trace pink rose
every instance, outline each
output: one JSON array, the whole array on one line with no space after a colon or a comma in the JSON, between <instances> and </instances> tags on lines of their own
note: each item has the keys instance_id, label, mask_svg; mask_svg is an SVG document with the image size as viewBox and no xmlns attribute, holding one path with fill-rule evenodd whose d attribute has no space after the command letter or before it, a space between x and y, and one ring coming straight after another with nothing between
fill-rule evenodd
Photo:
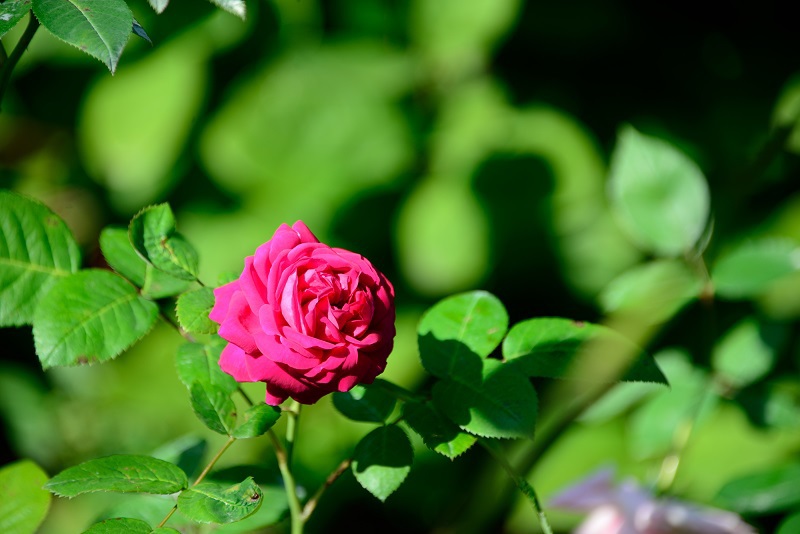
<instances>
[{"instance_id":1,"label":"pink rose","mask_svg":"<svg viewBox=\"0 0 800 534\"><path fill-rule=\"evenodd\" d=\"M320 243L303 222L298 221L292 227L282 224L270 240L257 248L255 255L246 258L244 269L239 279L215 289L215 304L209 317L220 325L219 335L229 342L222 352L219 362L222 369L240 382L266 382L266 404L278 405L290 397L304 404L312 404L328 393L349 391L357 383L371 383L385 368L395 334L394 290L388 279L359 254Z\"/></svg>"}]
</instances>

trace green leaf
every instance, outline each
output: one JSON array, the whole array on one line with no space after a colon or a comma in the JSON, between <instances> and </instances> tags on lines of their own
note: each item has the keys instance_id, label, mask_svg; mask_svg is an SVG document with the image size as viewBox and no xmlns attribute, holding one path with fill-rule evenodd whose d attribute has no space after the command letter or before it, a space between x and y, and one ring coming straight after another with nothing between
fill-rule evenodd
<instances>
[{"instance_id":1,"label":"green leaf","mask_svg":"<svg viewBox=\"0 0 800 534\"><path fill-rule=\"evenodd\" d=\"M617 146L612 155L608 188L610 197L611 207L620 225L640 247L663 256L676 256L690 249L700 238L707 223L710 205L708 187L703 173L694 162L665 141L641 134L629 125L620 130Z\"/></svg>"},{"instance_id":2,"label":"green leaf","mask_svg":"<svg viewBox=\"0 0 800 534\"><path fill-rule=\"evenodd\" d=\"M196 280L198 272L198 258L195 250L176 229L174 216L168 204L160 204L143 209L132 220L129 227L129 235L134 247L140 255L160 270L175 277L187 280Z\"/></svg>"},{"instance_id":3,"label":"green leaf","mask_svg":"<svg viewBox=\"0 0 800 534\"><path fill-rule=\"evenodd\" d=\"M632 268L613 280L600 295L599 300L604 311L608 313L619 312L632 315L642 322L658 323L667 321L687 304L699 296L703 288L703 280L684 263L676 260L658 260Z\"/></svg>"},{"instance_id":4,"label":"green leaf","mask_svg":"<svg viewBox=\"0 0 800 534\"><path fill-rule=\"evenodd\" d=\"M127 229L116 227L106 227L102 231L99 239L101 250L108 264L117 272L142 289L143 296L156 299L172 296L182 293L190 286L191 282L171 276L157 269L142 259L133 247L130 241Z\"/></svg>"},{"instance_id":5,"label":"green leaf","mask_svg":"<svg viewBox=\"0 0 800 534\"><path fill-rule=\"evenodd\" d=\"M347 392L334 392L333 397L333 403L337 410L351 420L358 421L380 423L385 422L392 412L396 403L396 398L383 388L357 385Z\"/></svg>"},{"instance_id":6,"label":"green leaf","mask_svg":"<svg viewBox=\"0 0 800 534\"><path fill-rule=\"evenodd\" d=\"M796 511L796 512L786 517L780 524L775 534L795 534L800 532L800 511Z\"/></svg>"},{"instance_id":7,"label":"green leaf","mask_svg":"<svg viewBox=\"0 0 800 534\"><path fill-rule=\"evenodd\" d=\"M148 523L139 519L127 518L110 518L93 525L82 534L150 534L154 532Z\"/></svg>"},{"instance_id":8,"label":"green leaf","mask_svg":"<svg viewBox=\"0 0 800 534\"><path fill-rule=\"evenodd\" d=\"M154 10L159 14L163 13L167 6L170 0L148 0L149 3Z\"/></svg>"},{"instance_id":9,"label":"green leaf","mask_svg":"<svg viewBox=\"0 0 800 534\"><path fill-rule=\"evenodd\" d=\"M49 480L43 487L59 496L72 497L85 493L101 491L131 493L172 494L187 487L187 477L183 471L171 463L151 457L138 455L114 455L88 461L64 470Z\"/></svg>"},{"instance_id":10,"label":"green leaf","mask_svg":"<svg viewBox=\"0 0 800 534\"><path fill-rule=\"evenodd\" d=\"M169 462L176 465L190 477L198 471L201 462L205 457L208 447L208 443L205 439L191 435L185 435L161 446L154 450L151 455L156 458Z\"/></svg>"},{"instance_id":11,"label":"green leaf","mask_svg":"<svg viewBox=\"0 0 800 534\"><path fill-rule=\"evenodd\" d=\"M462 431L453 423L441 414L429 403L411 402L404 405L403 418L410 428L420 436L428 448L449 458L453 459L465 452L476 442L476 437Z\"/></svg>"},{"instance_id":12,"label":"green leaf","mask_svg":"<svg viewBox=\"0 0 800 534\"><path fill-rule=\"evenodd\" d=\"M204 482L182 492L178 498L178 508L181 513L195 522L224 524L241 520L254 513L262 505L262 491L250 476L242 482L233 486L212 482Z\"/></svg>"},{"instance_id":13,"label":"green leaf","mask_svg":"<svg viewBox=\"0 0 800 534\"><path fill-rule=\"evenodd\" d=\"M734 299L753 297L768 289L771 283L800 269L800 248L792 240L770 239L764 239L745 243L723 255L715 263L711 273L716 293L721 296Z\"/></svg>"},{"instance_id":14,"label":"green leaf","mask_svg":"<svg viewBox=\"0 0 800 534\"><path fill-rule=\"evenodd\" d=\"M233 433L233 437L243 439L257 437L267 432L279 419L281 415L280 408L264 404L258 404L249 408L245 413L245 422L238 426Z\"/></svg>"},{"instance_id":15,"label":"green leaf","mask_svg":"<svg viewBox=\"0 0 800 534\"><path fill-rule=\"evenodd\" d=\"M11 29L31 10L31 0L7 0L0 5L0 38L6 34Z\"/></svg>"},{"instance_id":16,"label":"green leaf","mask_svg":"<svg viewBox=\"0 0 800 534\"><path fill-rule=\"evenodd\" d=\"M133 23L133 15L124 0L33 0L33 11L43 26L55 36L87 53L105 63L109 70L113 73L129 37Z\"/></svg>"},{"instance_id":17,"label":"green leaf","mask_svg":"<svg viewBox=\"0 0 800 534\"><path fill-rule=\"evenodd\" d=\"M216 340L208 344L188 343L180 346L176 355L176 366L178 377L187 388L191 389L192 385L196 383L213 386L223 390L229 394L238 389L238 384L234 378L221 370L218 363L221 352L225 344L222 340Z\"/></svg>"},{"instance_id":18,"label":"green leaf","mask_svg":"<svg viewBox=\"0 0 800 534\"><path fill-rule=\"evenodd\" d=\"M134 18L133 23L132 32L136 35L144 39L152 45L152 41L149 36L139 22Z\"/></svg>"},{"instance_id":19,"label":"green leaf","mask_svg":"<svg viewBox=\"0 0 800 534\"><path fill-rule=\"evenodd\" d=\"M7 534L25 534L35 532L47 514L51 499L51 495L41 488L49 477L40 467L30 460L21 460L0 468L0 516L0 532Z\"/></svg>"},{"instance_id":20,"label":"green leaf","mask_svg":"<svg viewBox=\"0 0 800 534\"><path fill-rule=\"evenodd\" d=\"M786 331L778 325L759 322L754 317L749 317L736 324L720 338L712 353L712 365L716 373L729 385L738 389L749 385L767 374L775 364L777 353L786 337Z\"/></svg>"},{"instance_id":21,"label":"green leaf","mask_svg":"<svg viewBox=\"0 0 800 534\"><path fill-rule=\"evenodd\" d=\"M80 265L80 251L73 235L61 219L41 203L8 191L0 191L0 250L0 326L17 326L32 323L35 307L56 281L77 271Z\"/></svg>"},{"instance_id":22,"label":"green leaf","mask_svg":"<svg viewBox=\"0 0 800 534\"><path fill-rule=\"evenodd\" d=\"M226 11L244 20L246 15L246 6L244 0L209 0L214 4Z\"/></svg>"},{"instance_id":23,"label":"green leaf","mask_svg":"<svg viewBox=\"0 0 800 534\"><path fill-rule=\"evenodd\" d=\"M228 392L224 389L214 385L197 382L191 385L190 391L192 408L199 419L210 429L221 434L231 435L236 423L236 407Z\"/></svg>"},{"instance_id":24,"label":"green leaf","mask_svg":"<svg viewBox=\"0 0 800 534\"><path fill-rule=\"evenodd\" d=\"M158 308L156 304L140 296L134 287L118 276L108 271L92 269L81 271L61 280L54 286L37 308L34 317L33 333L36 351L44 368L100 362L113 358L131 346L151 329L158 317Z\"/></svg>"},{"instance_id":25,"label":"green leaf","mask_svg":"<svg viewBox=\"0 0 800 534\"><path fill-rule=\"evenodd\" d=\"M716 497L716 501L724 507L740 513L749 514L770 514L786 510L800 505L800 464L789 464L774 467L759 473L752 474L738 478L729 482L722 487Z\"/></svg>"},{"instance_id":26,"label":"green leaf","mask_svg":"<svg viewBox=\"0 0 800 534\"><path fill-rule=\"evenodd\" d=\"M385 501L402 483L409 473L413 459L413 450L407 434L400 428L394 425L380 427L367 434L357 445L353 456L352 471L359 484L381 501Z\"/></svg>"},{"instance_id":27,"label":"green leaf","mask_svg":"<svg viewBox=\"0 0 800 534\"><path fill-rule=\"evenodd\" d=\"M183 329L191 333L206 334L213 334L217 332L218 324L210 320L208 316L215 303L214 293L212 288L202 287L182 294L178 298L176 307L176 311L179 322Z\"/></svg>"},{"instance_id":28,"label":"green leaf","mask_svg":"<svg viewBox=\"0 0 800 534\"><path fill-rule=\"evenodd\" d=\"M610 379L619 380L667 383L663 374L650 356L615 332L603 326L561 318L534 318L514 325L504 340L502 350L508 365L512 365L527 377L566 378L594 382L604 382Z\"/></svg>"},{"instance_id":29,"label":"green leaf","mask_svg":"<svg viewBox=\"0 0 800 534\"><path fill-rule=\"evenodd\" d=\"M433 404L452 421L464 430L472 434L484 437L501 438L533 438L538 410L538 402L536 393L528 378L512 367L493 360L485 360L480 374L476 374L474 368L435 383L433 390Z\"/></svg>"},{"instance_id":30,"label":"green leaf","mask_svg":"<svg viewBox=\"0 0 800 534\"><path fill-rule=\"evenodd\" d=\"M475 291L445 298L429 309L423 316L418 327L418 339L421 361L426 370L435 376L442 378L450 376L461 366L464 358L469 359L473 354L485 359L499 344L508 329L508 315L502 304L495 296L483 291ZM445 343L451 340L455 343Z\"/></svg>"}]
</instances>

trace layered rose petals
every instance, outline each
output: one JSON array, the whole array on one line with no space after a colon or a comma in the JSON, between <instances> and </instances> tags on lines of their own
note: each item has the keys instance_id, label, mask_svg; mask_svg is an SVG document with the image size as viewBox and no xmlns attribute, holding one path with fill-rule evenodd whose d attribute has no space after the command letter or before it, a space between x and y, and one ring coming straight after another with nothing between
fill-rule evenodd
<instances>
[{"instance_id":1,"label":"layered rose petals","mask_svg":"<svg viewBox=\"0 0 800 534\"><path fill-rule=\"evenodd\" d=\"M391 283L362 256L320 243L303 222L298 221L292 227L281 225L270 240L257 249L254 256L246 258L244 270L238 279L215 290L215 306L208 317L220 324L219 335L229 342L220 359L221 368L240 382L266 382L266 403L276 405L290 397L304 404L311 404L328 393L348 390L358 383L370 383L384 370L387 358L392 349L395 332L394 292Z\"/></svg>"}]
</instances>

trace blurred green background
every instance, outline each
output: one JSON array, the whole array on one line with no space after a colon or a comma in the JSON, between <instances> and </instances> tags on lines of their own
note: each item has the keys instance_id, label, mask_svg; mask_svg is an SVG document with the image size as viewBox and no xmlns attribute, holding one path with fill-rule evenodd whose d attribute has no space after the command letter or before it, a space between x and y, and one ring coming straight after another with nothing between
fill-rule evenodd
<instances>
[{"instance_id":1,"label":"blurred green background","mask_svg":"<svg viewBox=\"0 0 800 534\"><path fill-rule=\"evenodd\" d=\"M607 209L605 176L618 129L625 123L672 142L697 162L708 177L715 223L707 260L746 237L777 236L800 240L799 134L788 136L787 151L768 145L772 129L793 121L800 98L800 80L792 53L799 35L777 3L752 4L704 15L692 4L649 5L622 1L550 3L515 0L250 0L246 23L197 0L175 0L157 17L144 0L132 0L130 7L155 44L132 37L113 77L93 59L40 30L18 68L0 114L0 186L42 199L66 220L83 246L86 265L102 266L97 239L103 225L124 224L143 206L168 200L176 211L179 228L201 252L201 279L212 286L225 273L241 269L242 261L283 222L305 221L322 241L364 254L393 281L397 294L399 335L385 377L411 389L425 384L416 349L415 325L422 311L442 296L473 288L488 289L506 303L512 322L540 315L602 321L598 295L617 275L648 259L618 228ZM800 443L800 346L795 329L800 312L800 279L792 275L752 302L691 304L657 331L648 347L677 386L669 391L645 385L615 389L613 400L573 427L533 471L531 479L544 498L600 465L611 464L647 483L655 480L682 424L697 419L671 490L681 497L707 503L730 478L799 457ZM204 436L213 452L223 442L197 422L172 364L180 338L163 325L114 363L41 372L28 329L1 330L0 414L4 427L0 450L7 459L31 457L52 474L82 460L113 453L147 453L183 435ZM475 503L500 492L504 480L483 450L474 449L452 463L417 446L415 466L403 487L382 506L346 474L323 499L308 531L329 532L344 526L363 532L539 532L533 511L521 500L501 520ZM748 316L776 327L783 335L771 372L752 389L703 404L710 385L707 369L717 338ZM372 427L335 416L326 398L303 414L297 460L301 485L311 492ZM79 532L116 504L109 496L56 500L41 533ZM275 464L266 440L236 444L222 464ZM551 511L556 529L570 529L577 517ZM20 26L3 39L7 50L21 33ZM768 530L776 518L755 519ZM254 384L248 391L259 398L264 388Z\"/></svg>"}]
</instances>

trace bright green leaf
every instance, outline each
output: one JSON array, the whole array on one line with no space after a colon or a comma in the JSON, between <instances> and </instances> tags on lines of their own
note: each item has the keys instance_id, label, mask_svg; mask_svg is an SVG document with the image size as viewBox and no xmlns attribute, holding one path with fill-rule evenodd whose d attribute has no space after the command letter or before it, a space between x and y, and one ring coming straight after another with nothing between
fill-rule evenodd
<instances>
[{"instance_id":1,"label":"bright green leaf","mask_svg":"<svg viewBox=\"0 0 800 534\"><path fill-rule=\"evenodd\" d=\"M357 385L347 392L334 392L333 397L333 402L336 409L351 420L378 423L384 422L391 414L396 403L395 397L382 388Z\"/></svg>"},{"instance_id":2,"label":"bright green leaf","mask_svg":"<svg viewBox=\"0 0 800 534\"><path fill-rule=\"evenodd\" d=\"M133 24L133 15L124 0L33 0L32 5L34 13L44 27L57 37L105 63L109 69L113 73L129 37Z\"/></svg>"},{"instance_id":3,"label":"bright green leaf","mask_svg":"<svg viewBox=\"0 0 800 534\"><path fill-rule=\"evenodd\" d=\"M622 227L640 247L663 256L676 256L690 249L698 241L707 223L710 206L708 186L703 173L693 161L665 141L644 135L627 125L620 132L617 146L612 156L609 181L609 192L612 209Z\"/></svg>"},{"instance_id":4,"label":"bright green leaf","mask_svg":"<svg viewBox=\"0 0 800 534\"><path fill-rule=\"evenodd\" d=\"M87 461L64 470L49 480L43 487L59 496L72 497L85 493L101 491L131 493L172 494L187 487L187 478L185 473L175 465L152 457L137 455L115 455Z\"/></svg>"},{"instance_id":5,"label":"bright green leaf","mask_svg":"<svg viewBox=\"0 0 800 534\"><path fill-rule=\"evenodd\" d=\"M755 318L749 317L736 324L720 338L712 353L712 365L714 369L726 383L738 389L747 386L767 374L773 368L776 358L777 352L786 336L785 330L776 324L759 323Z\"/></svg>"},{"instance_id":6,"label":"bright green leaf","mask_svg":"<svg viewBox=\"0 0 800 534\"><path fill-rule=\"evenodd\" d=\"M241 520L254 513L262 505L262 492L251 476L240 483L232 486L213 482L204 482L182 492L178 498L178 508L181 513L195 522L224 524Z\"/></svg>"},{"instance_id":7,"label":"bright green leaf","mask_svg":"<svg viewBox=\"0 0 800 534\"><path fill-rule=\"evenodd\" d=\"M183 329L191 333L208 334L213 334L217 332L218 325L208 317L209 314L214 305L215 301L214 293L212 288L202 287L182 294L178 298L176 308L176 313L180 324Z\"/></svg>"},{"instance_id":8,"label":"bright green leaf","mask_svg":"<svg viewBox=\"0 0 800 534\"><path fill-rule=\"evenodd\" d=\"M244 415L245 421L235 429L232 435L239 439L253 438L262 435L270 429L279 419L281 415L281 410L276 407L264 404L258 404L249 408Z\"/></svg>"},{"instance_id":9,"label":"bright green leaf","mask_svg":"<svg viewBox=\"0 0 800 534\"><path fill-rule=\"evenodd\" d=\"M428 448L449 458L453 459L465 452L476 442L476 437L460 430L457 426L442 415L429 403L412 402L404 405L403 418L410 428L421 437Z\"/></svg>"},{"instance_id":10,"label":"bright green leaf","mask_svg":"<svg viewBox=\"0 0 800 534\"><path fill-rule=\"evenodd\" d=\"M7 0L0 5L0 37L4 36L12 28L31 10L31 0Z\"/></svg>"},{"instance_id":11,"label":"bright green leaf","mask_svg":"<svg viewBox=\"0 0 800 534\"><path fill-rule=\"evenodd\" d=\"M35 532L47 513L50 504L51 494L41 488L49 477L40 467L30 460L21 460L0 468L0 516L0 532L7 534L26 534Z\"/></svg>"},{"instance_id":12,"label":"bright green leaf","mask_svg":"<svg viewBox=\"0 0 800 534\"><path fill-rule=\"evenodd\" d=\"M466 373L455 374L450 378L441 380L433 386L433 404L452 421L464 430L477 436L496 438L533 438L538 410L538 402L536 393L528 378L510 366L501 363L495 360L485 360L482 371L476 375L473 369Z\"/></svg>"},{"instance_id":13,"label":"bright green leaf","mask_svg":"<svg viewBox=\"0 0 800 534\"><path fill-rule=\"evenodd\" d=\"M188 343L179 347L176 356L176 366L178 377L187 388L191 388L194 383L214 386L221 389L230 394L238 388L238 384L233 377L222 371L218 363L220 355L225 343L218 341L204 345L197 343Z\"/></svg>"},{"instance_id":14,"label":"bright green leaf","mask_svg":"<svg viewBox=\"0 0 800 534\"><path fill-rule=\"evenodd\" d=\"M246 15L246 6L244 0L209 0L214 4L226 11L244 20Z\"/></svg>"},{"instance_id":15,"label":"bright green leaf","mask_svg":"<svg viewBox=\"0 0 800 534\"><path fill-rule=\"evenodd\" d=\"M567 378L592 382L615 380L654 382L666 383L666 379L650 356L615 332L603 326L560 318L535 318L513 325L503 343L503 357L527 377ZM608 375L616 369L620 374ZM601 372L608 367L609 373Z\"/></svg>"},{"instance_id":16,"label":"bright green leaf","mask_svg":"<svg viewBox=\"0 0 800 534\"><path fill-rule=\"evenodd\" d=\"M151 6L157 13L161 14L166 8L170 0L147 0Z\"/></svg>"},{"instance_id":17,"label":"bright green leaf","mask_svg":"<svg viewBox=\"0 0 800 534\"><path fill-rule=\"evenodd\" d=\"M197 382L190 387L191 402L192 408L199 419L210 429L221 434L231 435L236 423L236 407L228 392L224 389L214 385Z\"/></svg>"},{"instance_id":18,"label":"bright green leaf","mask_svg":"<svg viewBox=\"0 0 800 534\"><path fill-rule=\"evenodd\" d=\"M104 361L113 358L131 346L151 329L158 317L158 308L156 304L140 296L134 287L118 276L108 271L92 269L82 271L61 280L54 286L37 308L34 317L33 333L36 351L44 368L55 366L67 366Z\"/></svg>"},{"instance_id":19,"label":"bright green leaf","mask_svg":"<svg viewBox=\"0 0 800 534\"><path fill-rule=\"evenodd\" d=\"M359 484L381 501L385 501L402 483L409 473L413 459L413 450L407 434L400 428L394 425L380 427L367 434L357 445L353 456L352 471Z\"/></svg>"},{"instance_id":20,"label":"bright green leaf","mask_svg":"<svg viewBox=\"0 0 800 534\"><path fill-rule=\"evenodd\" d=\"M16 326L32 323L35 307L56 281L77 271L80 265L80 251L72 234L62 220L46 207L38 202L11 192L0 190L0 249L0 326Z\"/></svg>"},{"instance_id":21,"label":"bright green leaf","mask_svg":"<svg viewBox=\"0 0 800 534\"><path fill-rule=\"evenodd\" d=\"M682 262L675 260L658 260L632 268L613 280L598 297L605 312L618 312L634 315L639 321L657 323L666 321L676 314L681 308L699 296L703 288L703 282L698 275Z\"/></svg>"},{"instance_id":22,"label":"bright green leaf","mask_svg":"<svg viewBox=\"0 0 800 534\"><path fill-rule=\"evenodd\" d=\"M762 472L741 477L729 482L722 487L716 497L716 501L724 507L740 513L753 514L770 514L786 510L800 505L800 464L789 464L774 467Z\"/></svg>"},{"instance_id":23,"label":"bright green leaf","mask_svg":"<svg viewBox=\"0 0 800 534\"><path fill-rule=\"evenodd\" d=\"M151 534L153 530L148 523L139 519L115 517L100 522L93 525L82 534Z\"/></svg>"},{"instance_id":24,"label":"bright green leaf","mask_svg":"<svg viewBox=\"0 0 800 534\"><path fill-rule=\"evenodd\" d=\"M101 250L105 259L114 270L142 289L142 295L155 299L176 295L185 291L192 282L171 276L157 269L143 259L136 251L131 243L126 229L117 227L106 227L102 231L99 239Z\"/></svg>"},{"instance_id":25,"label":"bright green leaf","mask_svg":"<svg viewBox=\"0 0 800 534\"><path fill-rule=\"evenodd\" d=\"M767 289L771 283L800 269L800 248L792 240L763 239L742 244L719 258L712 269L711 275L716 293L726 298L746 298L758 295Z\"/></svg>"},{"instance_id":26,"label":"bright green leaf","mask_svg":"<svg viewBox=\"0 0 800 534\"><path fill-rule=\"evenodd\" d=\"M143 209L132 220L129 227L129 236L137 252L157 268L175 277L187 280L193 280L197 279L198 261L197 254L193 247L176 231L174 215L168 204L160 204Z\"/></svg>"},{"instance_id":27,"label":"bright green leaf","mask_svg":"<svg viewBox=\"0 0 800 534\"><path fill-rule=\"evenodd\" d=\"M423 316L418 327L418 341L422 363L426 370L435 376L442 378L452 375L462 364L462 360L473 355L485 358L499 345L508 328L508 315L502 303L494 296L484 291L475 291L445 298L429 309Z\"/></svg>"}]
</instances>

